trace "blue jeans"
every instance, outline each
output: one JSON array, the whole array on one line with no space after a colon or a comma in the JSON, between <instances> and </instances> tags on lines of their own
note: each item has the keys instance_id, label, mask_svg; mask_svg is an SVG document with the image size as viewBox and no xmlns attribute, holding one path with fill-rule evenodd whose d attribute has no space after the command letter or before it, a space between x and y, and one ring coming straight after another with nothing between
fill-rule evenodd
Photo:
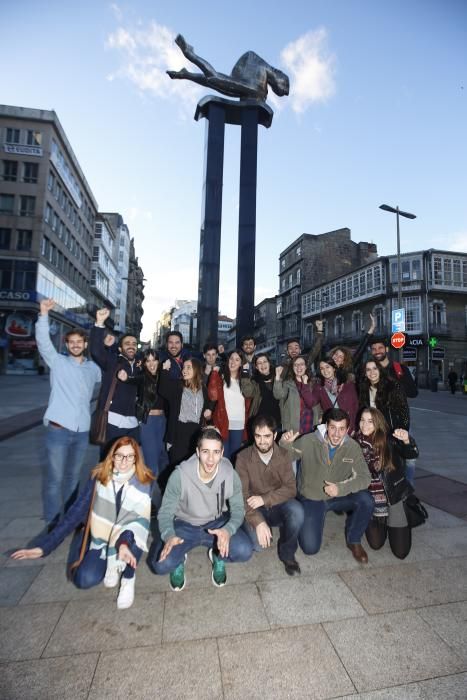
<instances>
[{"instance_id":1,"label":"blue jeans","mask_svg":"<svg viewBox=\"0 0 467 700\"><path fill-rule=\"evenodd\" d=\"M93 549L87 551L81 563L77 568L73 578L73 582L76 587L81 589L85 589L93 587L99 584L104 578L107 566L107 560L100 557L100 550ZM122 578L133 578L135 575L135 569L128 564L123 571ZM133 544L130 548L138 563L143 551ZM73 552L75 544L71 544L69 562L77 559L79 555L79 547Z\"/></svg>"},{"instance_id":2,"label":"blue jeans","mask_svg":"<svg viewBox=\"0 0 467 700\"><path fill-rule=\"evenodd\" d=\"M147 422L140 424L140 435L142 448L146 465L150 468L156 478L162 470L168 465L168 457L165 448L164 441L164 437L166 429L166 417L163 415L148 415Z\"/></svg>"},{"instance_id":3,"label":"blue jeans","mask_svg":"<svg viewBox=\"0 0 467 700\"><path fill-rule=\"evenodd\" d=\"M293 560L298 546L298 536L304 521L304 510L302 504L295 499L294 498L270 508L261 507L257 509L262 515L267 523L270 527L279 526L278 556L281 561L289 561ZM256 535L256 529L245 521L243 527L251 539L254 551L262 551Z\"/></svg>"},{"instance_id":4,"label":"blue jeans","mask_svg":"<svg viewBox=\"0 0 467 700\"><path fill-rule=\"evenodd\" d=\"M407 481L411 484L412 487L415 487L415 477L416 459L407 459L406 462L406 477Z\"/></svg>"},{"instance_id":5,"label":"blue jeans","mask_svg":"<svg viewBox=\"0 0 467 700\"><path fill-rule=\"evenodd\" d=\"M368 491L364 490L344 496L321 501L302 498L300 499L304 509L304 522L299 537L299 544L304 553L310 555L318 553L321 547L325 518L328 511L343 511L347 512L345 527L346 540L348 544L359 544L371 518L374 508L374 499Z\"/></svg>"},{"instance_id":6,"label":"blue jeans","mask_svg":"<svg viewBox=\"0 0 467 700\"><path fill-rule=\"evenodd\" d=\"M221 529L227 522L225 518L220 518L200 526L194 526L185 521L174 518L174 529L177 536L184 540L182 543L173 547L168 556L161 562L157 561L164 544L160 538L152 544L148 557L148 565L155 574L162 575L169 573L184 561L185 554L197 546L202 546L216 550L216 537L208 533L208 529ZM241 528L230 538L229 549L229 555L223 560L230 563L246 561L252 557L252 547L249 537Z\"/></svg>"},{"instance_id":7,"label":"blue jeans","mask_svg":"<svg viewBox=\"0 0 467 700\"><path fill-rule=\"evenodd\" d=\"M63 506L66 511L76 498L78 494L80 475L86 451L89 444L89 431L79 432L53 426L49 424L46 429L46 435L45 442L47 454L47 462L44 468L42 490L44 519L49 524L59 519Z\"/></svg>"},{"instance_id":8,"label":"blue jeans","mask_svg":"<svg viewBox=\"0 0 467 700\"><path fill-rule=\"evenodd\" d=\"M242 442L243 430L229 430L228 437L224 444L224 457L230 460L234 456L236 452L240 450Z\"/></svg>"}]
</instances>

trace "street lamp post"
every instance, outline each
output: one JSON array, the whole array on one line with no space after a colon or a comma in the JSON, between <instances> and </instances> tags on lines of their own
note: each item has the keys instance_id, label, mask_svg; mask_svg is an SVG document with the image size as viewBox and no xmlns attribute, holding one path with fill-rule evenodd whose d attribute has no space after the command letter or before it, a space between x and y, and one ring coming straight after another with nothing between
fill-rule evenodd
<instances>
[{"instance_id":1,"label":"street lamp post","mask_svg":"<svg viewBox=\"0 0 467 700\"><path fill-rule=\"evenodd\" d=\"M398 308L402 309L402 281L401 268L400 245L400 232L399 217L402 216L409 219L415 219L417 215L400 210L399 206L393 207L383 203L379 208L385 211L396 214L397 230L397 265L398 273L397 277L398 283ZM401 347L399 351L399 360L401 360L403 351Z\"/></svg>"}]
</instances>

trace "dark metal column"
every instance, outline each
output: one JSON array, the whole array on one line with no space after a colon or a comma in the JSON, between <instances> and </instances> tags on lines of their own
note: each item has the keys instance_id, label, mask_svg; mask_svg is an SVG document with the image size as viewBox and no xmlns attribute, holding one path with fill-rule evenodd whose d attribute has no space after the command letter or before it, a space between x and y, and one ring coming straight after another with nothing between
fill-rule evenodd
<instances>
[{"instance_id":1,"label":"dark metal column","mask_svg":"<svg viewBox=\"0 0 467 700\"><path fill-rule=\"evenodd\" d=\"M220 264L220 254L222 207L225 117L225 108L221 105L212 102L208 106L204 115L207 120L206 128L202 202L202 212L200 236L200 251L197 320L197 339L200 349L208 341L217 344L218 330L219 272Z\"/></svg>"},{"instance_id":2,"label":"dark metal column","mask_svg":"<svg viewBox=\"0 0 467 700\"><path fill-rule=\"evenodd\" d=\"M240 172L239 215L237 282L236 345L240 348L240 340L243 335L253 332L254 324L255 255L256 220L257 162L258 124L259 120L258 107L244 107L241 116L241 149Z\"/></svg>"}]
</instances>

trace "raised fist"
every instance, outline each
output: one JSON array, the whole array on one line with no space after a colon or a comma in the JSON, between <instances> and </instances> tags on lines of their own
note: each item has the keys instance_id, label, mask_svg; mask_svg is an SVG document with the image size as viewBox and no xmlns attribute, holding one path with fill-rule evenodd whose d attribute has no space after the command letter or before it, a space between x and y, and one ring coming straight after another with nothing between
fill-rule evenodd
<instances>
[{"instance_id":1,"label":"raised fist","mask_svg":"<svg viewBox=\"0 0 467 700\"><path fill-rule=\"evenodd\" d=\"M110 310L105 307L96 311L96 321L98 325L103 326L105 325L105 322L110 315Z\"/></svg>"},{"instance_id":2,"label":"raised fist","mask_svg":"<svg viewBox=\"0 0 467 700\"><path fill-rule=\"evenodd\" d=\"M43 315L48 315L49 311L51 311L55 305L55 301L51 298L46 298L48 299L42 299L40 302L40 314Z\"/></svg>"}]
</instances>

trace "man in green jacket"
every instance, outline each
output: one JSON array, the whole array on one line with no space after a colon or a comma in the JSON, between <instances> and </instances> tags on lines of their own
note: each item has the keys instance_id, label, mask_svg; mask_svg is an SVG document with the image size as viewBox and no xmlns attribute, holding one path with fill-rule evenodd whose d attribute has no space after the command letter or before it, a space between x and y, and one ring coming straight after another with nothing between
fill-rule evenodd
<instances>
[{"instance_id":1,"label":"man in green jacket","mask_svg":"<svg viewBox=\"0 0 467 700\"><path fill-rule=\"evenodd\" d=\"M369 523L374 507L374 501L368 490L371 479L361 448L347 433L349 422L349 415L341 409L332 408L325 415L325 425L318 426L317 432L300 437L291 430L283 435L280 444L292 450L301 461L301 466L298 484L299 497L305 512L304 523L299 536L299 544L305 554L316 554L321 547L325 518L328 511L345 511L347 515L345 530L347 546L359 563L368 563L368 557L361 543L361 539Z\"/></svg>"},{"instance_id":2,"label":"man in green jacket","mask_svg":"<svg viewBox=\"0 0 467 700\"><path fill-rule=\"evenodd\" d=\"M160 538L155 539L148 556L148 563L153 572L160 575L169 573L171 590L180 591L186 586L185 565L187 553L196 546L206 546L212 565L212 583L219 588L226 583L225 562L247 561L252 556L252 545L246 533L239 529L244 519L244 507L241 482L231 463L223 455L223 441L216 428L205 428L200 435L195 454L178 466L169 478L158 516Z\"/></svg>"}]
</instances>

